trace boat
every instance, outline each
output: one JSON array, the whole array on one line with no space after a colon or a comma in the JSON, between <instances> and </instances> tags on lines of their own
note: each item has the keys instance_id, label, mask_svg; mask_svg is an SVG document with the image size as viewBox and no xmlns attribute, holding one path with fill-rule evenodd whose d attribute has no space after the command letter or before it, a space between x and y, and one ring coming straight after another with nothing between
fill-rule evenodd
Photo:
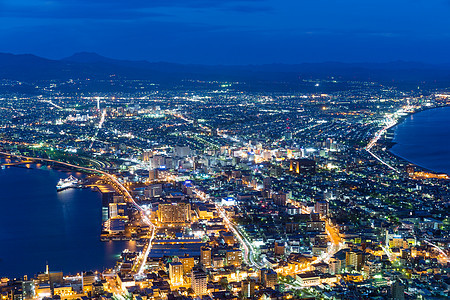
<instances>
[{"instance_id":1,"label":"boat","mask_svg":"<svg viewBox=\"0 0 450 300\"><path fill-rule=\"evenodd\" d=\"M72 188L80 187L79 180L71 175L68 178L64 179L60 179L56 187L57 191L61 191L65 189Z\"/></svg>"}]
</instances>

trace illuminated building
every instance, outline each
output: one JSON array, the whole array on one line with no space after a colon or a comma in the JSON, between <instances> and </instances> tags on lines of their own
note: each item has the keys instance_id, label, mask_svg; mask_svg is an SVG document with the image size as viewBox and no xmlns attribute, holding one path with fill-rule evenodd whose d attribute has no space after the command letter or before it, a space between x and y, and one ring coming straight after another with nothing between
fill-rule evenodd
<instances>
[{"instance_id":1,"label":"illuminated building","mask_svg":"<svg viewBox=\"0 0 450 300\"><path fill-rule=\"evenodd\" d=\"M152 181L158 179L158 170L156 169L152 169L154 170L149 170L149 180Z\"/></svg>"},{"instance_id":2,"label":"illuminated building","mask_svg":"<svg viewBox=\"0 0 450 300\"><path fill-rule=\"evenodd\" d=\"M271 288L275 286L278 282L278 277L277 273L274 270L270 269L264 268L259 270L259 279L261 283L264 287L268 287Z\"/></svg>"},{"instance_id":3,"label":"illuminated building","mask_svg":"<svg viewBox=\"0 0 450 300\"><path fill-rule=\"evenodd\" d=\"M214 268L221 268L225 266L223 257L218 256L214 256L212 259L212 264Z\"/></svg>"},{"instance_id":4,"label":"illuminated building","mask_svg":"<svg viewBox=\"0 0 450 300\"><path fill-rule=\"evenodd\" d=\"M171 285L175 286L182 285L183 283L183 264L180 262L174 261L176 262L173 262L169 263L169 277Z\"/></svg>"},{"instance_id":5,"label":"illuminated building","mask_svg":"<svg viewBox=\"0 0 450 300\"><path fill-rule=\"evenodd\" d=\"M328 214L329 209L329 205L327 201L318 201L315 203L314 210L314 211L322 216L327 216Z\"/></svg>"},{"instance_id":6,"label":"illuminated building","mask_svg":"<svg viewBox=\"0 0 450 300\"><path fill-rule=\"evenodd\" d=\"M203 295L207 293L207 275L203 270L199 269L194 269L192 270L191 279L191 287L196 295Z\"/></svg>"},{"instance_id":7,"label":"illuminated building","mask_svg":"<svg viewBox=\"0 0 450 300\"><path fill-rule=\"evenodd\" d=\"M82 275L82 281L83 287L91 286L96 280L96 277L94 273L92 272L83 272Z\"/></svg>"},{"instance_id":8,"label":"illuminated building","mask_svg":"<svg viewBox=\"0 0 450 300\"><path fill-rule=\"evenodd\" d=\"M316 167L316 163L314 160L306 159L292 159L294 160L290 160L290 171L298 174L303 173L315 173Z\"/></svg>"},{"instance_id":9,"label":"illuminated building","mask_svg":"<svg viewBox=\"0 0 450 300\"><path fill-rule=\"evenodd\" d=\"M214 212L208 208L204 206L199 205L196 210L199 219L212 219L214 216Z\"/></svg>"},{"instance_id":10,"label":"illuminated building","mask_svg":"<svg viewBox=\"0 0 450 300\"><path fill-rule=\"evenodd\" d=\"M36 297L35 285L34 281L26 281L26 280L22 282L23 299L32 299Z\"/></svg>"},{"instance_id":11,"label":"illuminated building","mask_svg":"<svg viewBox=\"0 0 450 300\"><path fill-rule=\"evenodd\" d=\"M333 139L329 138L327 138L325 142L325 148L329 150L331 150L333 145Z\"/></svg>"},{"instance_id":12,"label":"illuminated building","mask_svg":"<svg viewBox=\"0 0 450 300\"><path fill-rule=\"evenodd\" d=\"M116 234L123 233L125 230L125 222L127 219L126 217L118 216L113 218L112 218L108 221L109 223L109 230L111 234Z\"/></svg>"},{"instance_id":13,"label":"illuminated building","mask_svg":"<svg viewBox=\"0 0 450 300\"><path fill-rule=\"evenodd\" d=\"M308 221L307 224L307 231L316 232L324 232L325 230L326 224L325 226L325 221Z\"/></svg>"},{"instance_id":14,"label":"illuminated building","mask_svg":"<svg viewBox=\"0 0 450 300\"><path fill-rule=\"evenodd\" d=\"M236 202L234 198L232 197L226 197L228 198L223 198L222 201L222 205L225 206L232 206L236 205Z\"/></svg>"},{"instance_id":15,"label":"illuminated building","mask_svg":"<svg viewBox=\"0 0 450 300\"><path fill-rule=\"evenodd\" d=\"M321 284L320 276L314 272L305 272L307 273L297 274L296 277L297 281L299 281L302 286L316 286L320 284Z\"/></svg>"},{"instance_id":16,"label":"illuminated building","mask_svg":"<svg viewBox=\"0 0 450 300\"><path fill-rule=\"evenodd\" d=\"M127 204L125 203L110 203L109 206L109 216L110 218L114 218L120 216L125 217L127 212Z\"/></svg>"},{"instance_id":17,"label":"illuminated building","mask_svg":"<svg viewBox=\"0 0 450 300\"><path fill-rule=\"evenodd\" d=\"M200 262L203 266L208 267L212 266L211 265L211 247L206 246L202 246L204 247L201 247L201 251Z\"/></svg>"},{"instance_id":18,"label":"illuminated building","mask_svg":"<svg viewBox=\"0 0 450 300\"><path fill-rule=\"evenodd\" d=\"M144 194L147 198L160 197L162 194L163 189L162 188L162 184L152 184L145 188L144 193Z\"/></svg>"},{"instance_id":19,"label":"illuminated building","mask_svg":"<svg viewBox=\"0 0 450 300\"><path fill-rule=\"evenodd\" d=\"M142 155L142 159L144 162L148 162L150 159L152 155L152 152L150 151L143 151Z\"/></svg>"},{"instance_id":20,"label":"illuminated building","mask_svg":"<svg viewBox=\"0 0 450 300\"><path fill-rule=\"evenodd\" d=\"M382 269L382 266L381 261L370 260L365 262L363 269L365 277L366 278L371 278L376 275L381 273Z\"/></svg>"},{"instance_id":21,"label":"illuminated building","mask_svg":"<svg viewBox=\"0 0 450 300\"><path fill-rule=\"evenodd\" d=\"M274 247L274 253L275 255L279 255L280 256L285 254L285 246L284 242L278 241L276 241Z\"/></svg>"},{"instance_id":22,"label":"illuminated building","mask_svg":"<svg viewBox=\"0 0 450 300\"><path fill-rule=\"evenodd\" d=\"M255 281L251 279L246 279L241 282L241 290L243 298L251 298L254 296L255 292Z\"/></svg>"},{"instance_id":23,"label":"illuminated building","mask_svg":"<svg viewBox=\"0 0 450 300\"><path fill-rule=\"evenodd\" d=\"M362 251L358 250L354 250L350 251L347 251L346 254L346 262L347 268L351 266L351 267L355 269L353 270L360 271L362 267L362 261L363 255Z\"/></svg>"},{"instance_id":24,"label":"illuminated building","mask_svg":"<svg viewBox=\"0 0 450 300\"><path fill-rule=\"evenodd\" d=\"M51 297L52 295L51 289L49 284L44 284L40 283L36 286L35 290L35 294L36 292L37 297L41 298L41 299L45 297Z\"/></svg>"},{"instance_id":25,"label":"illuminated building","mask_svg":"<svg viewBox=\"0 0 450 300\"><path fill-rule=\"evenodd\" d=\"M232 246L236 243L236 241L234 237L233 233L225 231L220 231L220 236L224 241L227 245Z\"/></svg>"},{"instance_id":26,"label":"illuminated building","mask_svg":"<svg viewBox=\"0 0 450 300\"><path fill-rule=\"evenodd\" d=\"M168 224L185 223L189 221L191 213L190 210L190 203L167 203L165 204L159 204L157 213L159 222Z\"/></svg>"},{"instance_id":27,"label":"illuminated building","mask_svg":"<svg viewBox=\"0 0 450 300\"><path fill-rule=\"evenodd\" d=\"M125 201L124 202L124 197L120 195L114 195L113 198L113 203L124 203Z\"/></svg>"},{"instance_id":28,"label":"illuminated building","mask_svg":"<svg viewBox=\"0 0 450 300\"><path fill-rule=\"evenodd\" d=\"M183 267L183 273L186 274L190 273L193 268L195 263L194 261L194 257L187 255L189 254L184 254L186 255L184 256L179 257L179 261L182 263Z\"/></svg>"},{"instance_id":29,"label":"illuminated building","mask_svg":"<svg viewBox=\"0 0 450 300\"><path fill-rule=\"evenodd\" d=\"M63 285L65 286L60 286L54 287L53 291L54 295L57 295L63 297L68 296L70 296L76 293L73 290L72 286L68 285Z\"/></svg>"},{"instance_id":30,"label":"illuminated building","mask_svg":"<svg viewBox=\"0 0 450 300\"><path fill-rule=\"evenodd\" d=\"M237 267L238 267L241 265L242 257L242 251L238 249L235 249L231 250L227 250L226 255L226 262L228 266L233 265Z\"/></svg>"}]
</instances>

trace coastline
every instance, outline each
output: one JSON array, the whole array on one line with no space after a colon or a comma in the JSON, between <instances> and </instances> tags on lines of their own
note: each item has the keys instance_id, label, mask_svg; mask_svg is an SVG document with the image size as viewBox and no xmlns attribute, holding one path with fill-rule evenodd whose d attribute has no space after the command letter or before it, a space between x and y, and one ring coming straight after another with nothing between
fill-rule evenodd
<instances>
[{"instance_id":1,"label":"coastline","mask_svg":"<svg viewBox=\"0 0 450 300\"><path fill-rule=\"evenodd\" d=\"M72 189L62 192L57 192L53 182L59 178L65 178L70 173L85 178L89 173L55 164L44 163L36 161L27 166L9 166L5 169L0 170L7 179L3 184L8 187L5 200L12 200L4 207L5 211L16 212L18 208L25 219L24 226L5 231L1 238L5 247L16 245L19 249L28 248L14 253L4 252L0 258L1 272L0 276L14 276L31 275L44 270L45 260L49 262L52 271L62 271L66 274L76 274L83 271L96 270L100 271L115 265L117 259L116 255L128 247L129 241L115 241L107 242L101 241L100 236L102 228L101 221L101 193L96 189ZM49 220L41 217L44 210L52 216ZM66 261L65 257L75 255L76 259ZM28 244L33 244L33 252L29 250ZM12 260L22 262L11 266ZM4 162L6 156L1 154L0 159ZM59 226L50 225L56 222ZM24 187L16 186L16 182ZM22 205L27 208L21 209ZM28 203L28 199L33 199ZM11 220L4 224L9 224Z\"/></svg>"},{"instance_id":2,"label":"coastline","mask_svg":"<svg viewBox=\"0 0 450 300\"><path fill-rule=\"evenodd\" d=\"M420 164L418 164L400 155L396 154L392 152L392 148L398 143L394 141L396 131L401 124L406 121L406 119L414 115L427 111L443 108L450 108L450 105L442 105L440 106L428 107L424 107L412 113L410 113L398 119L396 125L387 130L382 142L386 148L386 152L393 156L400 161L414 166L422 171L438 174L446 174L450 176L450 172L446 172L437 170L433 170Z\"/></svg>"}]
</instances>

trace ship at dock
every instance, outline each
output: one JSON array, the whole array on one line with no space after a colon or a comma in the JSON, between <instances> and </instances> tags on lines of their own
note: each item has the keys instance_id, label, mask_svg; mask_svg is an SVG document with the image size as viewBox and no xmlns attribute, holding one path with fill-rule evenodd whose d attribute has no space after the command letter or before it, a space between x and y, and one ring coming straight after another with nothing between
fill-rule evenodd
<instances>
[{"instance_id":1,"label":"ship at dock","mask_svg":"<svg viewBox=\"0 0 450 300\"><path fill-rule=\"evenodd\" d=\"M71 175L68 178L64 179L60 179L56 187L56 188L58 192L69 188L77 188L81 186L79 180Z\"/></svg>"}]
</instances>

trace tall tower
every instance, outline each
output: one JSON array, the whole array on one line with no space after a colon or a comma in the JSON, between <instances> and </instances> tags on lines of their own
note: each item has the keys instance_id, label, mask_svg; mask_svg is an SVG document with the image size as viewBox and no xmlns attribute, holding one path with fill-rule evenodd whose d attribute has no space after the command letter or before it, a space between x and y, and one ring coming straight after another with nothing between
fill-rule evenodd
<instances>
[{"instance_id":1,"label":"tall tower","mask_svg":"<svg viewBox=\"0 0 450 300\"><path fill-rule=\"evenodd\" d=\"M179 262L173 262L169 263L169 277L171 285L174 286L182 285L183 283L183 265L182 263L178 261Z\"/></svg>"},{"instance_id":2,"label":"tall tower","mask_svg":"<svg viewBox=\"0 0 450 300\"><path fill-rule=\"evenodd\" d=\"M203 270L199 269L193 269L191 275L191 287L194 291L195 294L199 296L207 293L207 275Z\"/></svg>"},{"instance_id":3,"label":"tall tower","mask_svg":"<svg viewBox=\"0 0 450 300\"><path fill-rule=\"evenodd\" d=\"M97 103L97 110L100 111L100 97L96 97Z\"/></svg>"},{"instance_id":4,"label":"tall tower","mask_svg":"<svg viewBox=\"0 0 450 300\"><path fill-rule=\"evenodd\" d=\"M202 248L201 246L201 252L200 263L205 267L210 267L211 265L211 248L207 246L203 246Z\"/></svg>"}]
</instances>

